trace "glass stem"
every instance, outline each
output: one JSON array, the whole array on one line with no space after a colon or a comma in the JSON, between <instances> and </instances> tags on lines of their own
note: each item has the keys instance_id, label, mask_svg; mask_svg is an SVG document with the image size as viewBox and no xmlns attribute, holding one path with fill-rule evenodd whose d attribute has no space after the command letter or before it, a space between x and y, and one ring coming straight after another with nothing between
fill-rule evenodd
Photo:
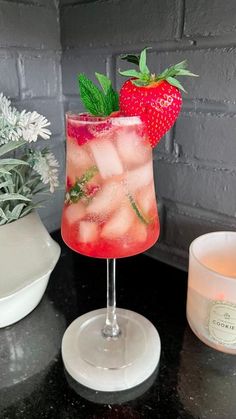
<instances>
[{"instance_id":1,"label":"glass stem","mask_svg":"<svg viewBox=\"0 0 236 419\"><path fill-rule=\"evenodd\" d=\"M117 322L116 311L116 259L107 259L107 308L105 325L102 331L103 336L107 338L117 338L121 332L119 326Z\"/></svg>"}]
</instances>

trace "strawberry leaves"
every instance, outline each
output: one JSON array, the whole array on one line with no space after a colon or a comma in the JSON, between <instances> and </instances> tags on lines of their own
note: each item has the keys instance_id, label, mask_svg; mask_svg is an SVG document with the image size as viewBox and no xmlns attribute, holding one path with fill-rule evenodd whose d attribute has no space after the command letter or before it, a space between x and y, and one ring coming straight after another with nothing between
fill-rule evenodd
<instances>
[{"instance_id":1,"label":"strawberry leaves","mask_svg":"<svg viewBox=\"0 0 236 419\"><path fill-rule=\"evenodd\" d=\"M146 51L150 48L145 48L141 53L140 55L127 55L122 57L122 59L135 64L139 65L139 71L132 69L124 71L119 71L119 75L120 73L123 77L124 76L135 78L132 82L134 85L139 86L145 86L149 84L150 79L151 75L146 63Z\"/></svg>"},{"instance_id":2,"label":"strawberry leaves","mask_svg":"<svg viewBox=\"0 0 236 419\"><path fill-rule=\"evenodd\" d=\"M150 73L149 69L146 63L147 58L146 53L149 48L145 48L140 55L126 55L121 57L121 59L130 62L139 66L139 71L132 69L131 70L119 71L120 75L134 78L132 82L135 86L140 87L147 86L155 82L162 81L166 80L169 84L185 92L186 92L182 85L176 78L180 76L189 76L198 77L198 75L190 72L187 68L187 61L185 60L170 67L166 69L160 74L156 75Z\"/></svg>"},{"instance_id":3,"label":"strawberry leaves","mask_svg":"<svg viewBox=\"0 0 236 419\"><path fill-rule=\"evenodd\" d=\"M118 93L113 89L111 81L104 75L99 73L95 73L96 77L98 80L102 89L101 90L89 79L81 72L78 76L78 81L80 96L84 106L88 112L96 116L108 116L113 112L119 110L119 104Z\"/></svg>"},{"instance_id":4,"label":"strawberry leaves","mask_svg":"<svg viewBox=\"0 0 236 419\"><path fill-rule=\"evenodd\" d=\"M147 74L145 75L150 76L150 72L147 66L146 61L146 53L147 49L151 49L150 48L146 48L141 52L140 57L139 64L140 72L143 74Z\"/></svg>"}]
</instances>

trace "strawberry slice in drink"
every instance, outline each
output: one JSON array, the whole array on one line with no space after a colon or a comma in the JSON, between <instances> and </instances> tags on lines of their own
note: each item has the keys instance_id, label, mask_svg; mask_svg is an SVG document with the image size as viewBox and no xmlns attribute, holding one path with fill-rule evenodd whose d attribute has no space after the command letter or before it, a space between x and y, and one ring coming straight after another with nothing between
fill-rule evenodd
<instances>
[{"instance_id":1,"label":"strawberry slice in drink","mask_svg":"<svg viewBox=\"0 0 236 419\"><path fill-rule=\"evenodd\" d=\"M75 139L80 146L84 144L89 140L93 139L94 137L94 135L89 131L88 127L84 124L84 125L79 122L74 122L69 121L71 122L67 122L67 133L68 137Z\"/></svg>"}]
</instances>

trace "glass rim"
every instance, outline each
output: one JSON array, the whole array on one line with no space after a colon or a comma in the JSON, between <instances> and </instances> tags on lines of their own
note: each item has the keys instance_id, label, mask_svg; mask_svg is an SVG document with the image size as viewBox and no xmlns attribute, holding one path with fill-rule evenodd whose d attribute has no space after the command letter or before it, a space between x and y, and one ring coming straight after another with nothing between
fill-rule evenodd
<instances>
[{"instance_id":1,"label":"glass rim","mask_svg":"<svg viewBox=\"0 0 236 419\"><path fill-rule=\"evenodd\" d=\"M200 242L201 240L206 238L210 236L221 236L226 234L235 235L236 238L236 232L234 231L214 231L216 232L212 232L204 234L194 239L191 243L189 247L189 251L191 255L200 266L206 270L212 272L214 275L225 278L230 281L235 281L236 277L236 275L228 275L222 274L210 267L203 263L200 259L196 254L196 251L193 249L197 242Z\"/></svg>"},{"instance_id":2,"label":"glass rim","mask_svg":"<svg viewBox=\"0 0 236 419\"><path fill-rule=\"evenodd\" d=\"M70 119L73 121L77 121L81 123L82 124L101 124L107 121L129 121L134 123L131 125L139 124L139 125L143 123L140 117L141 116L123 116L125 115L119 116L110 116L112 115L104 116L100 116L92 115L88 113L84 112L68 111L64 114L66 115L66 119ZM89 118L85 120L84 120L83 117Z\"/></svg>"}]
</instances>

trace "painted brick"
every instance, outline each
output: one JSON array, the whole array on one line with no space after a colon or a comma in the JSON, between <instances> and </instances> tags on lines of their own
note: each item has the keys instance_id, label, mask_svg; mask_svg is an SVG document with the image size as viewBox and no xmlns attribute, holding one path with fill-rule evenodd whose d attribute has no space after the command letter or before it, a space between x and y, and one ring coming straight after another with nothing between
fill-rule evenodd
<instances>
[{"instance_id":1,"label":"painted brick","mask_svg":"<svg viewBox=\"0 0 236 419\"><path fill-rule=\"evenodd\" d=\"M0 45L4 47L7 46L11 47L12 46L26 47L50 49L60 49L59 30L59 26L55 10L42 7L38 7L33 5L28 5L16 3L1 2L0 7Z\"/></svg>"},{"instance_id":2,"label":"painted brick","mask_svg":"<svg viewBox=\"0 0 236 419\"><path fill-rule=\"evenodd\" d=\"M49 100L33 99L29 99L19 102L15 102L14 105L20 110L26 109L26 111L36 111L45 116L51 123L50 129L53 135L64 135L64 111L62 103L57 100L53 99ZM46 140L45 143L46 146Z\"/></svg>"},{"instance_id":3,"label":"painted brick","mask_svg":"<svg viewBox=\"0 0 236 419\"><path fill-rule=\"evenodd\" d=\"M217 101L236 102L236 96L235 70L236 54L236 49L219 49L207 50L182 51L168 52L164 53L150 54L150 68L154 69L158 62L161 62L162 70L171 65L187 59L189 68L192 72L198 74L200 78L190 77L183 77L182 80L184 86L188 93L187 98L190 99L205 99Z\"/></svg>"},{"instance_id":4,"label":"painted brick","mask_svg":"<svg viewBox=\"0 0 236 419\"><path fill-rule=\"evenodd\" d=\"M15 58L2 55L0 55L0 92L2 92L7 96L14 98L18 97L19 93L19 89L17 71L16 61Z\"/></svg>"},{"instance_id":5,"label":"painted brick","mask_svg":"<svg viewBox=\"0 0 236 419\"><path fill-rule=\"evenodd\" d=\"M65 112L71 111L74 112L79 113L84 112L85 109L84 108L78 95L77 97L73 98L67 98L67 99L64 103L64 108Z\"/></svg>"},{"instance_id":6,"label":"painted brick","mask_svg":"<svg viewBox=\"0 0 236 419\"><path fill-rule=\"evenodd\" d=\"M52 97L57 95L59 89L58 82L58 78L59 70L57 62L55 61L55 57L43 57L39 55L30 56L22 57L21 61L23 66L22 70L23 76L22 85L24 86L23 95L24 98L31 97Z\"/></svg>"},{"instance_id":7,"label":"painted brick","mask_svg":"<svg viewBox=\"0 0 236 419\"><path fill-rule=\"evenodd\" d=\"M48 197L48 200L44 203L45 207L39 209L38 211L41 218L43 222L49 231L54 231L60 228L61 212L62 212L64 197L64 192L60 190L57 190L53 195Z\"/></svg>"},{"instance_id":8,"label":"painted brick","mask_svg":"<svg viewBox=\"0 0 236 419\"><path fill-rule=\"evenodd\" d=\"M235 18L236 12L236 4L235 0L226 0L228 1L216 0L207 1L205 0L186 0L185 5L185 23L184 34L187 36L193 36L200 35L207 36L227 34L236 30L236 22Z\"/></svg>"},{"instance_id":9,"label":"painted brick","mask_svg":"<svg viewBox=\"0 0 236 419\"><path fill-rule=\"evenodd\" d=\"M87 77L94 81L98 82L95 76L95 72L106 74L106 56L93 54L88 56L89 55L81 55L78 57L71 53L64 53L62 59L62 74L63 92L65 95L69 95L78 94L77 76L79 72L81 73L85 73Z\"/></svg>"},{"instance_id":10,"label":"painted brick","mask_svg":"<svg viewBox=\"0 0 236 419\"><path fill-rule=\"evenodd\" d=\"M159 40L173 39L175 35L175 7L173 7L173 0L166 0L164 8L160 1L152 0L147 1L139 0L124 0L116 1L93 2L81 4L70 7L62 8L61 15L61 29L63 34L62 43L64 47L75 47L79 48L108 46L115 45L131 45L136 42L144 42L148 44Z\"/></svg>"},{"instance_id":11,"label":"painted brick","mask_svg":"<svg viewBox=\"0 0 236 419\"><path fill-rule=\"evenodd\" d=\"M202 114L188 114L182 113L176 124L175 133L175 140L181 147L182 154L187 158L209 161L214 161L219 165L223 167L229 164L236 165L236 117L218 115Z\"/></svg>"},{"instance_id":12,"label":"painted brick","mask_svg":"<svg viewBox=\"0 0 236 419\"><path fill-rule=\"evenodd\" d=\"M54 8L56 8L56 1L58 0L16 0L6 0L9 2L16 3L30 4L28 5L44 6Z\"/></svg>"},{"instance_id":13,"label":"painted brick","mask_svg":"<svg viewBox=\"0 0 236 419\"><path fill-rule=\"evenodd\" d=\"M194 239L201 235L209 232L216 231L229 230L236 229L236 218L233 223L225 217L219 218L209 217L209 214L199 210L198 216L195 216L196 212L194 208L191 215L191 206L188 210L189 214L184 214L185 210L183 209L182 213L181 213L170 207L166 207L165 227L165 232L164 243L181 249L188 250L189 246Z\"/></svg>"},{"instance_id":14,"label":"painted brick","mask_svg":"<svg viewBox=\"0 0 236 419\"><path fill-rule=\"evenodd\" d=\"M59 0L60 6L64 6L73 5L81 3L84 3L84 0ZM86 3L97 1L98 0L86 0ZM48 0L44 0L46 1Z\"/></svg>"},{"instance_id":15,"label":"painted brick","mask_svg":"<svg viewBox=\"0 0 236 419\"><path fill-rule=\"evenodd\" d=\"M196 207L232 216L236 216L236 196L235 192L236 178L236 173L222 170L207 169L202 167L198 167L185 163L176 163L159 160L155 162L155 173L157 196L160 199L169 199L175 202L179 202Z\"/></svg>"}]
</instances>

